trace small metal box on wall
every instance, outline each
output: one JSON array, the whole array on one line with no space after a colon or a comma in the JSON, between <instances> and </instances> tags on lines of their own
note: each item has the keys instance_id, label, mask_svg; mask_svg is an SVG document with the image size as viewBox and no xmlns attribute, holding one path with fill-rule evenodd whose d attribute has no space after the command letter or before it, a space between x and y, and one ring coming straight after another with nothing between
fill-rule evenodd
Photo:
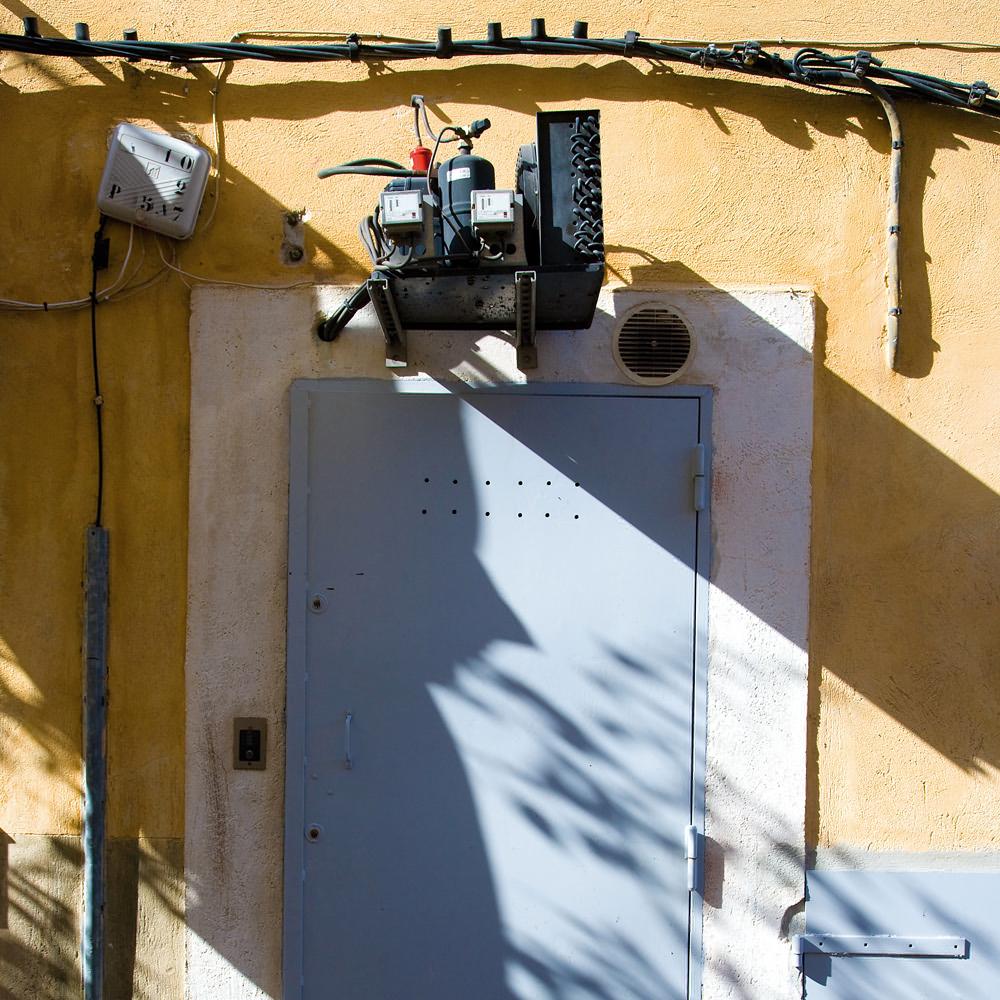
<instances>
[{"instance_id":1,"label":"small metal box on wall","mask_svg":"<svg viewBox=\"0 0 1000 1000\"><path fill-rule=\"evenodd\" d=\"M240 717L233 720L233 769L250 770L264 770L266 766L267 720L263 718Z\"/></svg>"}]
</instances>

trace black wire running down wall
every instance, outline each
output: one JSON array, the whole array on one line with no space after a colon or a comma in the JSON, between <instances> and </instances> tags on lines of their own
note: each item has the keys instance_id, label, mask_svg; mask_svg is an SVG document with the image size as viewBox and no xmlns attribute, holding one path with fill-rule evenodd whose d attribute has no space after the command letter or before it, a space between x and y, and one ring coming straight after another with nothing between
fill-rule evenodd
<instances>
[{"instance_id":1,"label":"black wire running down wall","mask_svg":"<svg viewBox=\"0 0 1000 1000\"><path fill-rule=\"evenodd\" d=\"M643 39L637 31L627 31L622 38L588 38L586 22L575 22L572 37L548 36L543 18L533 19L530 36L504 37L500 23L488 24L486 39L453 40L451 28L440 28L435 42L369 40L372 36L348 35L342 43L312 44L259 44L239 41L204 43L138 41L134 31L127 31L124 40L92 41L86 24L78 24L75 39L41 37L35 18L25 18L25 35L0 34L0 50L44 56L79 58L105 57L187 64L252 60L272 62L321 62L330 61L381 62L430 58L536 56L611 56L694 65L708 70L716 68L808 86L825 87L856 84L862 78L877 81L895 96L904 95L1000 117L999 94L983 81L964 84L910 70L888 67L868 51L837 57L816 48L802 48L790 59L763 50L759 42L749 41L723 46L710 43L699 46L684 46Z\"/></svg>"}]
</instances>

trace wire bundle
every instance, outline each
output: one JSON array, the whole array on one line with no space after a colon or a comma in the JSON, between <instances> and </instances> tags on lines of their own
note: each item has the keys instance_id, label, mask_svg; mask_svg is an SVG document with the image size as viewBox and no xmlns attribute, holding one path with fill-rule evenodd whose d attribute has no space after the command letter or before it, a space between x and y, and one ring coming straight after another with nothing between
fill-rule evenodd
<instances>
[{"instance_id":1,"label":"wire bundle","mask_svg":"<svg viewBox=\"0 0 1000 1000\"><path fill-rule=\"evenodd\" d=\"M79 58L105 57L187 64L253 60L273 62L324 62L329 61L380 62L433 58L519 56L611 56L689 64L778 79L807 86L856 85L859 77L878 81L890 91L953 106L963 107L1000 117L998 93L983 81L964 84L910 70L888 67L865 50L839 58L815 48L803 48L790 59L764 51L759 42L749 41L722 46L716 44L680 45L645 38L630 30L621 38L588 38L586 22L575 23L572 37L549 37L542 18L535 18L529 36L505 37L499 23L488 24L486 39L453 40L450 28L439 28L436 41L388 40L379 35L348 34L342 42L315 44L262 44L239 40L227 42L193 43L137 40L131 30L127 39L104 41L43 37L26 24L26 35L0 34L0 50L43 56ZM84 37L90 32L77 30Z\"/></svg>"}]
</instances>

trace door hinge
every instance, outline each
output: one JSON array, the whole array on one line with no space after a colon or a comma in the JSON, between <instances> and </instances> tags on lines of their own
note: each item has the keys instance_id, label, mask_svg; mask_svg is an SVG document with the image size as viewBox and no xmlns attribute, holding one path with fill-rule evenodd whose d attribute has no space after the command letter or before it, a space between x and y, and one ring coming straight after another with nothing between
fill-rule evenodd
<instances>
[{"instance_id":1,"label":"door hinge","mask_svg":"<svg viewBox=\"0 0 1000 1000\"><path fill-rule=\"evenodd\" d=\"M926 957L965 959L968 955L968 942L966 938L945 936L919 937L886 934L876 935L830 935L810 933L793 936L793 950L798 970L803 970L805 954L820 954L845 957L856 956L911 957L928 958Z\"/></svg>"},{"instance_id":2,"label":"door hinge","mask_svg":"<svg viewBox=\"0 0 1000 1000\"><path fill-rule=\"evenodd\" d=\"M704 444L697 444L692 450L691 464L693 485L693 504L695 511L703 511L707 505L708 483L706 471L707 470L706 451Z\"/></svg>"},{"instance_id":3,"label":"door hinge","mask_svg":"<svg viewBox=\"0 0 1000 1000\"><path fill-rule=\"evenodd\" d=\"M695 824L685 828L685 855L687 862L687 887L689 891L701 893L703 889L704 874L703 855L703 837Z\"/></svg>"}]
</instances>

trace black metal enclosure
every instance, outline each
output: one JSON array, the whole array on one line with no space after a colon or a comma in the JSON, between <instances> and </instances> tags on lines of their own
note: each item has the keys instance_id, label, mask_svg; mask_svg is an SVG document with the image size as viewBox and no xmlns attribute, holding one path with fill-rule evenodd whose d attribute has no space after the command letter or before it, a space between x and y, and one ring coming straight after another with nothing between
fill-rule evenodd
<instances>
[{"instance_id":1,"label":"black metal enclosure","mask_svg":"<svg viewBox=\"0 0 1000 1000\"><path fill-rule=\"evenodd\" d=\"M513 333L521 369L537 367L535 330L585 329L591 325L605 274L601 177L599 112L595 110L540 112L536 117L536 141L519 148L512 191L492 191L493 166L471 152L471 139L465 138L464 153L442 164L436 179L408 174L412 181L393 181L385 191L423 190L425 218L419 233L394 241L385 230L396 223L381 222L390 249L378 257L370 278L337 312L319 327L319 337L331 341L357 311L371 301L386 339L386 364L406 365L406 330L508 330ZM473 201L478 193L501 196L515 216L504 235L477 228Z\"/></svg>"}]
</instances>

